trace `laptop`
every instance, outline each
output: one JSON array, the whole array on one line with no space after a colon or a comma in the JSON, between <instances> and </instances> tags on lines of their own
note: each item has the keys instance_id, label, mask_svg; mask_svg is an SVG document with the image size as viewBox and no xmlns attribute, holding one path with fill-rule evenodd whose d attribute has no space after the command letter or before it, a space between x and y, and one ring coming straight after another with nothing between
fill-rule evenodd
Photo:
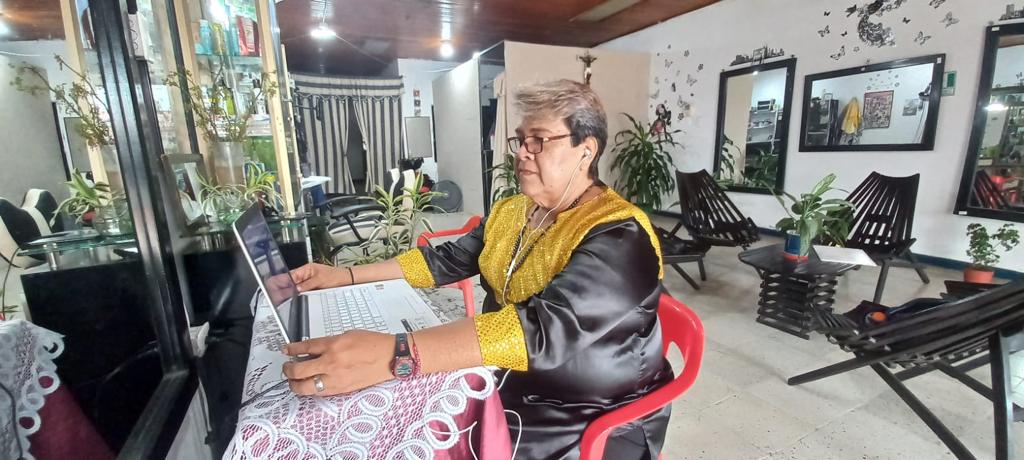
<instances>
[{"instance_id":1,"label":"laptop","mask_svg":"<svg viewBox=\"0 0 1024 460\"><path fill-rule=\"evenodd\" d=\"M340 334L349 330L358 329L388 333L411 332L419 329L440 325L441 321L405 280L391 280L299 293L279 248L261 212L259 205L253 205L232 225L235 235L264 295L269 303L278 327L287 343L313 338Z\"/></svg>"}]
</instances>

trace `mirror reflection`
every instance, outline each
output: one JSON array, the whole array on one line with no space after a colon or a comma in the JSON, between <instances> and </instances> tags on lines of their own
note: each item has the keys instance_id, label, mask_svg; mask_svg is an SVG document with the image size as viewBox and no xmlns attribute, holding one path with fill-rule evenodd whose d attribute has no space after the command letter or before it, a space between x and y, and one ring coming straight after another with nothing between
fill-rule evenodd
<instances>
[{"instance_id":1,"label":"mirror reflection","mask_svg":"<svg viewBox=\"0 0 1024 460\"><path fill-rule=\"evenodd\" d=\"M789 108L795 59L790 59L775 63L722 73L719 106L718 141L719 150L716 154L716 179L723 185L735 190L761 192L780 188L782 184L786 133L788 129Z\"/></svg>"},{"instance_id":2,"label":"mirror reflection","mask_svg":"<svg viewBox=\"0 0 1024 460\"><path fill-rule=\"evenodd\" d=\"M993 210L1020 212L1024 211L1024 182L1021 178L1024 167L1024 99L1024 82L1020 76L1020 64L1024 59L1024 35L1008 35L999 37L989 94L982 107L983 115L978 117L983 125L974 127L982 134L971 152L977 159L969 206Z\"/></svg>"},{"instance_id":3,"label":"mirror reflection","mask_svg":"<svg viewBox=\"0 0 1024 460\"><path fill-rule=\"evenodd\" d=\"M805 87L804 110L801 143L801 148L806 151L853 150L915 150L930 149L933 142L935 120L938 108L938 80L942 73L942 56L931 56L807 76Z\"/></svg>"}]
</instances>

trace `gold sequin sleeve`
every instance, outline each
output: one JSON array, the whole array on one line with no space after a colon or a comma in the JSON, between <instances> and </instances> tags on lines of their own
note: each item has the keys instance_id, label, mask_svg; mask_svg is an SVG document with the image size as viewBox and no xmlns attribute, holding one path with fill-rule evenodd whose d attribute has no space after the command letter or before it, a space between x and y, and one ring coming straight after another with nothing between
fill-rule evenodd
<instances>
[{"instance_id":1,"label":"gold sequin sleeve","mask_svg":"<svg viewBox=\"0 0 1024 460\"><path fill-rule=\"evenodd\" d=\"M433 276L426 262L425 258L419 249L412 249L400 255L396 258L402 270L404 277L409 284L416 288L431 288L436 286Z\"/></svg>"},{"instance_id":2,"label":"gold sequin sleeve","mask_svg":"<svg viewBox=\"0 0 1024 460\"><path fill-rule=\"evenodd\" d=\"M492 365L497 367L519 371L526 371L528 367L528 357L524 332L514 305L508 305L496 312L486 313L479 315L474 318L476 332L479 343L484 365Z\"/></svg>"}]
</instances>

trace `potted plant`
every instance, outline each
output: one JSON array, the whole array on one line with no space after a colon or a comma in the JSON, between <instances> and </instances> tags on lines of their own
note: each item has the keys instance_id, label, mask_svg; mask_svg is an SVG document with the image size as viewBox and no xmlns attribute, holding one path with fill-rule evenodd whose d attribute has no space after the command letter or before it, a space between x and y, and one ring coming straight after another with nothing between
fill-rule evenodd
<instances>
[{"instance_id":1,"label":"potted plant","mask_svg":"<svg viewBox=\"0 0 1024 460\"><path fill-rule=\"evenodd\" d=\"M515 157L511 154L506 153L505 158L503 162L489 169L488 172L497 173L493 181L497 184L492 193L491 202L493 203L505 198L513 196L521 192L518 178L515 172Z\"/></svg>"},{"instance_id":2,"label":"potted plant","mask_svg":"<svg viewBox=\"0 0 1024 460\"><path fill-rule=\"evenodd\" d=\"M967 226L967 234L969 238L969 246L967 254L972 263L966 267L964 273L964 281L976 283L991 283L994 276L994 268L998 264L1000 257L997 251L997 247L1001 247L1003 251L1008 252L1018 245L1020 241L1019 233L1012 224L1003 224L995 233L990 234L986 227L978 223L972 223Z\"/></svg>"},{"instance_id":3,"label":"potted plant","mask_svg":"<svg viewBox=\"0 0 1024 460\"><path fill-rule=\"evenodd\" d=\"M377 222L367 240L356 248L347 247L349 253L344 256L344 262L359 265L372 263L389 259L413 248L415 238L420 228L433 232L433 229L428 219L423 214L429 210L441 210L429 203L432 199L442 194L438 192L422 192L422 176L418 175L413 184L407 184L401 194L394 194L377 185L373 200L384 209L366 214ZM407 201L412 206L404 206Z\"/></svg>"},{"instance_id":4,"label":"potted plant","mask_svg":"<svg viewBox=\"0 0 1024 460\"><path fill-rule=\"evenodd\" d=\"M824 194L836 189L831 186L836 179L835 174L828 174L813 187L810 192L801 194L798 198L784 191L779 195L774 195L782 206L787 215L776 224L776 228L786 233L785 256L792 260L806 260L812 243L820 237L831 242L842 244L848 234L853 215L853 205L845 199L823 198Z\"/></svg>"},{"instance_id":5,"label":"potted plant","mask_svg":"<svg viewBox=\"0 0 1024 460\"><path fill-rule=\"evenodd\" d=\"M259 80L254 80L252 91L248 96L248 103L244 111L238 111L234 94L219 74L214 76L214 84L208 89L198 84L190 72L186 71L182 73L172 72L165 78L165 85L181 88L183 79L187 88L184 92L188 98L196 126L214 150L214 174L219 184L242 184L245 179L244 163L245 165L244 144L248 139L249 123L265 99L276 95L277 85L263 73Z\"/></svg>"},{"instance_id":6,"label":"potted plant","mask_svg":"<svg viewBox=\"0 0 1024 460\"><path fill-rule=\"evenodd\" d=\"M54 215L53 220L62 212L75 217L77 222L83 222L86 214L93 213L92 226L101 234L107 236L115 236L129 233L134 230L127 205L127 200L121 192L111 192L109 185L102 182L93 183L87 180L79 170L75 169L71 176L71 181L66 182L70 192L71 196L60 203Z\"/></svg>"},{"instance_id":7,"label":"potted plant","mask_svg":"<svg viewBox=\"0 0 1024 460\"><path fill-rule=\"evenodd\" d=\"M71 84L53 84L47 78L43 69L26 63L10 66L15 69L15 77L10 84L19 90L34 95L49 93L55 101L71 115L78 118L78 123L74 125L74 129L89 146L100 150L108 177L118 177L120 169L109 123L109 111L98 90L90 81L86 74L75 69L66 63L59 55L53 56L62 69L66 69L76 77ZM115 179L114 186L120 189L120 181Z\"/></svg>"},{"instance_id":8,"label":"potted plant","mask_svg":"<svg viewBox=\"0 0 1024 460\"><path fill-rule=\"evenodd\" d=\"M215 226L227 226L234 222L253 203L262 202L266 208L276 208L281 202L280 194L275 190L276 176L258 164L250 162L245 165L246 174L244 184L218 184L204 178L200 178L200 186L199 199L203 212L207 217L209 223Z\"/></svg>"},{"instance_id":9,"label":"potted plant","mask_svg":"<svg viewBox=\"0 0 1024 460\"><path fill-rule=\"evenodd\" d=\"M674 142L673 135L682 131L656 130L654 123L646 127L628 114L623 114L629 119L631 127L614 135L616 143L613 150L617 154L611 166L612 171L620 170L619 178L615 182L616 188L623 192L624 197L646 211L661 209L663 195L672 191L675 186L673 159L667 150L669 146L681 147L680 143Z\"/></svg>"}]
</instances>

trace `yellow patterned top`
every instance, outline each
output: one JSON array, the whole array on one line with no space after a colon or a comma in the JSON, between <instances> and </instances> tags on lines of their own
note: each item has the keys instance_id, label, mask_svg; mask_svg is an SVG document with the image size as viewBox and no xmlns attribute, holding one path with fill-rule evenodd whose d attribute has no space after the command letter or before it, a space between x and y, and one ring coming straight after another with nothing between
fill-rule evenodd
<instances>
[{"instance_id":1,"label":"yellow patterned top","mask_svg":"<svg viewBox=\"0 0 1024 460\"><path fill-rule=\"evenodd\" d=\"M533 246L509 282L507 303L499 311L477 315L474 320L484 364L522 371L527 370L528 360L523 329L514 304L523 302L544 290L551 280L567 266L574 250L591 230L598 225L635 219L647 233L659 259L659 279L663 276L660 245L648 217L638 208L622 198L612 188L606 188L599 196L573 209L560 213L557 220L543 233L520 243L524 249ZM499 302L517 236L527 221L527 212L534 202L524 195L517 195L496 203L486 222L483 250L479 257L480 274L492 288ZM398 258L406 279L415 287L433 287L435 283L425 259L419 250L411 250Z\"/></svg>"}]
</instances>

